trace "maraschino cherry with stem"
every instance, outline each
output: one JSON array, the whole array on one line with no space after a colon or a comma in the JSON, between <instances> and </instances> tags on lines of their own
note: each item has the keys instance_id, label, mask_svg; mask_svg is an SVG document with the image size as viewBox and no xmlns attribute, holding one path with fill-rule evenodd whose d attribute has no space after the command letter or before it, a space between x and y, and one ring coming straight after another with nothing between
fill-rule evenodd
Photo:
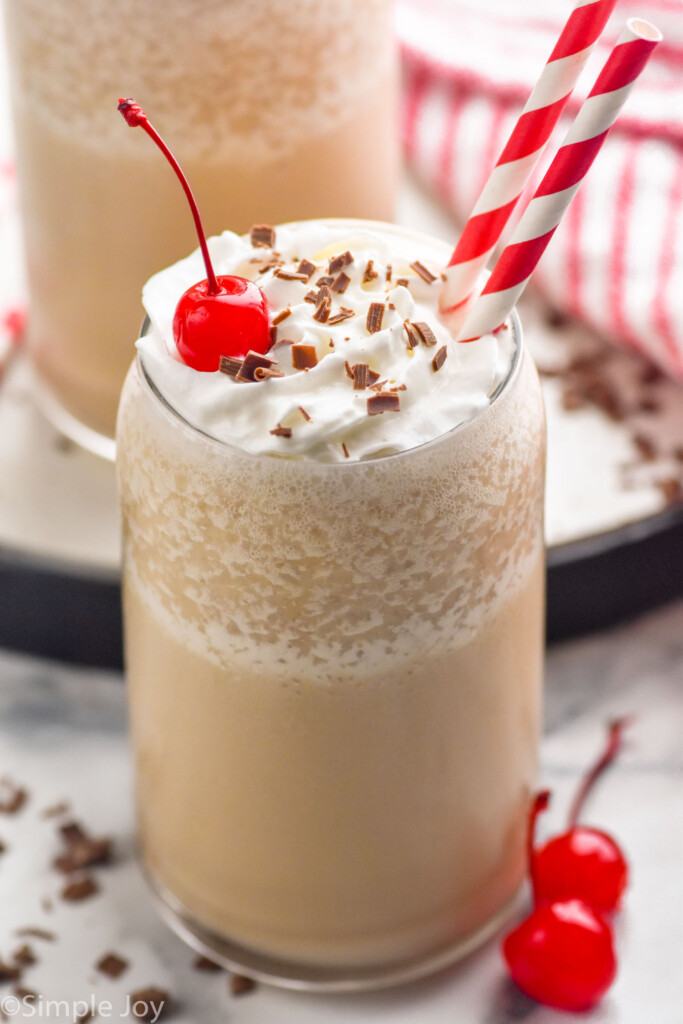
<instances>
[{"instance_id":1,"label":"maraschino cherry with stem","mask_svg":"<svg viewBox=\"0 0 683 1024\"><path fill-rule=\"evenodd\" d=\"M173 322L174 339L181 359L196 370L208 372L219 370L220 356L245 357L249 351L265 354L271 345L270 327L266 298L256 284L244 278L231 275L216 276L211 261L198 207L188 182L177 161L142 109L133 99L119 99L118 108L129 126L142 128L153 140L168 160L180 181L190 205L206 270L206 279L195 284L182 295L176 307Z\"/></svg>"},{"instance_id":2,"label":"maraschino cherry with stem","mask_svg":"<svg viewBox=\"0 0 683 1024\"><path fill-rule=\"evenodd\" d=\"M539 903L580 897L596 910L609 914L618 909L628 881L628 867L625 857L616 842L604 831L576 824L585 802L597 779L614 760L622 747L624 733L629 721L627 717L610 722L606 745L598 760L586 774L571 806L567 831L551 839L533 853L533 868L536 888L535 895Z\"/></svg>"},{"instance_id":3,"label":"maraschino cherry with stem","mask_svg":"<svg viewBox=\"0 0 683 1024\"><path fill-rule=\"evenodd\" d=\"M567 899L540 903L535 860L534 838L537 816L548 806L550 793L545 791L536 796L529 817L527 842L534 906L532 913L515 929L506 936L503 945L503 953L510 975L521 990L540 1003L560 1009L579 1012L588 1009L600 1000L614 980L617 964L611 926L599 911L594 909L583 899Z\"/></svg>"}]
</instances>

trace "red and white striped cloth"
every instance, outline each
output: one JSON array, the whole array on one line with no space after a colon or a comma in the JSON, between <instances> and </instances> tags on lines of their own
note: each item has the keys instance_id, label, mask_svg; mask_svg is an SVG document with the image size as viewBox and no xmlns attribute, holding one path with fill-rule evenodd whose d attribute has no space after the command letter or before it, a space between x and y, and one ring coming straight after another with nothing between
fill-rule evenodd
<instances>
[{"instance_id":1,"label":"red and white striped cloth","mask_svg":"<svg viewBox=\"0 0 683 1024\"><path fill-rule=\"evenodd\" d=\"M683 382L683 0L621 0L589 62L525 194L531 196L628 17L643 16L656 24L665 35L534 274L534 283L555 307L581 319L611 339L642 352L670 374ZM405 156L419 178L437 193L462 222L466 220L522 108L573 5L570 0L514 0L398 0L398 22L404 72L402 123ZM524 197L503 238L508 237L525 205Z\"/></svg>"}]
</instances>

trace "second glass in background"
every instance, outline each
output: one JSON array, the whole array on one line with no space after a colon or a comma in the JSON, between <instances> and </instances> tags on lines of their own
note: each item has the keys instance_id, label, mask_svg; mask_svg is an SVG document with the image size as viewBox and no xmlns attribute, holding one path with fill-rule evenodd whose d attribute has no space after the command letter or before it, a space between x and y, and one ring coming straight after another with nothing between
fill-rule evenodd
<instances>
[{"instance_id":1,"label":"second glass in background","mask_svg":"<svg viewBox=\"0 0 683 1024\"><path fill-rule=\"evenodd\" d=\"M128 130L115 110L119 95L135 96L170 142L191 180L209 234L228 228L242 233L254 222L277 222L326 215L392 219L396 155L394 107L395 73L392 0L352 0L343 6L305 1L251 0L125 0L116 4L100 0L4 0L30 293L29 350L46 411L62 430L88 446L109 454L119 393L131 356L130 340L139 330L141 285L154 271L184 255L194 244L193 225L170 172L142 134Z\"/></svg>"}]
</instances>

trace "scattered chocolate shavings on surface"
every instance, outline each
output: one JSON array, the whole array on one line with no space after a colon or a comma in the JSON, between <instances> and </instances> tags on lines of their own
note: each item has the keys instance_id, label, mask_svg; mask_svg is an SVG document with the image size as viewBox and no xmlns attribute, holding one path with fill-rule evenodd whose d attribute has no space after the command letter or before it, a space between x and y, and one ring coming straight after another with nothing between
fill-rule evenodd
<instances>
[{"instance_id":1,"label":"scattered chocolate shavings on surface","mask_svg":"<svg viewBox=\"0 0 683 1024\"><path fill-rule=\"evenodd\" d=\"M285 376L283 372L274 366L270 367L257 366L254 371L254 377L255 381L261 381L273 378L281 378Z\"/></svg>"},{"instance_id":2,"label":"scattered chocolate shavings on surface","mask_svg":"<svg viewBox=\"0 0 683 1024\"><path fill-rule=\"evenodd\" d=\"M413 322L413 326L418 333L422 342L428 347L432 347L438 344L438 340L432 330L426 322Z\"/></svg>"},{"instance_id":3,"label":"scattered chocolate shavings on surface","mask_svg":"<svg viewBox=\"0 0 683 1024\"><path fill-rule=\"evenodd\" d=\"M150 986L128 994L132 1013L137 1019L149 1022L154 1022L159 1020L168 1013L172 1006L171 996L165 991L154 986Z\"/></svg>"},{"instance_id":4,"label":"scattered chocolate shavings on surface","mask_svg":"<svg viewBox=\"0 0 683 1024\"><path fill-rule=\"evenodd\" d=\"M223 971L223 967L219 964L207 957L201 954L197 956L193 962L193 968L198 971L206 973L219 973Z\"/></svg>"},{"instance_id":5,"label":"scattered chocolate shavings on surface","mask_svg":"<svg viewBox=\"0 0 683 1024\"><path fill-rule=\"evenodd\" d=\"M312 420L311 416L308 413L302 406L298 406L298 409L301 414L307 422L311 422Z\"/></svg>"},{"instance_id":6,"label":"scattered chocolate shavings on surface","mask_svg":"<svg viewBox=\"0 0 683 1024\"><path fill-rule=\"evenodd\" d=\"M25 943L15 951L12 958L15 965L19 966L21 968L31 966L37 962L37 958L32 948L29 944Z\"/></svg>"},{"instance_id":7,"label":"scattered chocolate shavings on surface","mask_svg":"<svg viewBox=\"0 0 683 1024\"><path fill-rule=\"evenodd\" d=\"M85 875L79 878L76 878L68 882L61 893L62 899L68 902L78 902L91 897L99 892L99 885L96 880L92 875Z\"/></svg>"},{"instance_id":8,"label":"scattered chocolate shavings on surface","mask_svg":"<svg viewBox=\"0 0 683 1024\"><path fill-rule=\"evenodd\" d=\"M672 506L677 505L683 501L683 485L680 480L674 477L670 477L660 481L658 481L657 485L662 494L667 505Z\"/></svg>"},{"instance_id":9,"label":"scattered chocolate shavings on surface","mask_svg":"<svg viewBox=\"0 0 683 1024\"><path fill-rule=\"evenodd\" d=\"M330 286L334 283L335 277L331 275L323 275L315 282L317 286Z\"/></svg>"},{"instance_id":10,"label":"scattered chocolate shavings on surface","mask_svg":"<svg viewBox=\"0 0 683 1024\"><path fill-rule=\"evenodd\" d=\"M230 356L220 355L219 368L220 372L224 373L233 378L237 376L242 367L243 360L240 358Z\"/></svg>"},{"instance_id":11,"label":"scattered chocolate shavings on surface","mask_svg":"<svg viewBox=\"0 0 683 1024\"><path fill-rule=\"evenodd\" d=\"M305 276L305 280L308 281L316 269L316 264L307 259L302 259L297 268L297 273Z\"/></svg>"},{"instance_id":12,"label":"scattered chocolate shavings on surface","mask_svg":"<svg viewBox=\"0 0 683 1024\"><path fill-rule=\"evenodd\" d=\"M382 390L387 383L387 379L379 380L379 374L375 373L373 382L369 385L370 389L378 392Z\"/></svg>"},{"instance_id":13,"label":"scattered chocolate shavings on surface","mask_svg":"<svg viewBox=\"0 0 683 1024\"><path fill-rule=\"evenodd\" d=\"M400 412L400 402L399 395L394 393L385 393L383 394L377 394L367 399L367 415L372 416L386 412Z\"/></svg>"},{"instance_id":14,"label":"scattered chocolate shavings on surface","mask_svg":"<svg viewBox=\"0 0 683 1024\"><path fill-rule=\"evenodd\" d=\"M432 272L419 261L416 261L410 264L410 268L427 283L430 284L434 282L437 278Z\"/></svg>"},{"instance_id":15,"label":"scattered chocolate shavings on surface","mask_svg":"<svg viewBox=\"0 0 683 1024\"><path fill-rule=\"evenodd\" d=\"M57 937L54 932L35 926L26 926L15 930L15 935L20 938L32 938L52 942L56 941Z\"/></svg>"},{"instance_id":16,"label":"scattered chocolate shavings on surface","mask_svg":"<svg viewBox=\"0 0 683 1024\"><path fill-rule=\"evenodd\" d=\"M437 372L442 367L446 360L448 354L446 345L444 345L436 353L432 360L432 365L435 372Z\"/></svg>"},{"instance_id":17,"label":"scattered chocolate shavings on surface","mask_svg":"<svg viewBox=\"0 0 683 1024\"><path fill-rule=\"evenodd\" d=\"M288 427L284 427L279 424L274 428L269 431L270 435L286 438L291 438L292 434L292 429Z\"/></svg>"},{"instance_id":18,"label":"scattered chocolate shavings on surface","mask_svg":"<svg viewBox=\"0 0 683 1024\"><path fill-rule=\"evenodd\" d=\"M245 995L256 988L256 984L255 980L244 975L238 974L232 974L230 977L230 991L233 996L237 997Z\"/></svg>"},{"instance_id":19,"label":"scattered chocolate shavings on surface","mask_svg":"<svg viewBox=\"0 0 683 1024\"><path fill-rule=\"evenodd\" d=\"M374 260L368 260L363 274L362 283L367 283L374 279L378 278L378 272L374 270Z\"/></svg>"},{"instance_id":20,"label":"scattered chocolate shavings on surface","mask_svg":"<svg viewBox=\"0 0 683 1024\"><path fill-rule=\"evenodd\" d=\"M396 282L396 287L400 286L408 288L409 284L409 279L407 278L398 278Z\"/></svg>"},{"instance_id":21,"label":"scattered chocolate shavings on surface","mask_svg":"<svg viewBox=\"0 0 683 1024\"><path fill-rule=\"evenodd\" d=\"M9 814L16 814L22 809L28 798L28 792L25 788L18 785L8 778L4 776L0 781L0 813Z\"/></svg>"},{"instance_id":22,"label":"scattered chocolate shavings on surface","mask_svg":"<svg viewBox=\"0 0 683 1024\"><path fill-rule=\"evenodd\" d=\"M274 247L276 238L276 232L274 227L270 225L260 224L252 226L250 233L250 240L253 247L264 247L272 249Z\"/></svg>"},{"instance_id":23,"label":"scattered chocolate shavings on surface","mask_svg":"<svg viewBox=\"0 0 683 1024\"><path fill-rule=\"evenodd\" d=\"M340 271L353 262L353 256L349 250L329 260L328 271L330 275L335 275Z\"/></svg>"},{"instance_id":24,"label":"scattered chocolate shavings on surface","mask_svg":"<svg viewBox=\"0 0 683 1024\"><path fill-rule=\"evenodd\" d=\"M21 975L21 967L14 964L9 964L2 960L0 960L0 984L6 983L10 981L14 981L19 979Z\"/></svg>"},{"instance_id":25,"label":"scattered chocolate shavings on surface","mask_svg":"<svg viewBox=\"0 0 683 1024\"><path fill-rule=\"evenodd\" d=\"M342 272L336 277L331 285L332 291L339 294L343 294L346 290L351 280L351 278L346 273Z\"/></svg>"},{"instance_id":26,"label":"scattered chocolate shavings on surface","mask_svg":"<svg viewBox=\"0 0 683 1024\"><path fill-rule=\"evenodd\" d=\"M291 349L292 353L292 364L295 369L300 370L310 369L316 366L318 362L317 353L315 347L311 345L297 344L293 344Z\"/></svg>"},{"instance_id":27,"label":"scattered chocolate shavings on surface","mask_svg":"<svg viewBox=\"0 0 683 1024\"><path fill-rule=\"evenodd\" d=\"M68 874L86 867L109 863L112 856L112 841L110 837L91 838L77 822L71 822L62 826L59 831L67 846L66 852L55 858L53 865L61 872Z\"/></svg>"},{"instance_id":28,"label":"scattered chocolate shavings on surface","mask_svg":"<svg viewBox=\"0 0 683 1024\"><path fill-rule=\"evenodd\" d=\"M250 350L242 362L240 369L234 379L239 382L255 382L257 379L254 372L259 368L269 370L277 366L277 361L266 355Z\"/></svg>"},{"instance_id":29,"label":"scattered chocolate shavings on surface","mask_svg":"<svg viewBox=\"0 0 683 1024\"><path fill-rule=\"evenodd\" d=\"M354 379L354 375L351 366L348 361L345 361L345 371L347 376L352 380Z\"/></svg>"},{"instance_id":30,"label":"scattered chocolate shavings on surface","mask_svg":"<svg viewBox=\"0 0 683 1024\"><path fill-rule=\"evenodd\" d=\"M375 333L381 330L385 309L384 303L375 302L370 304L367 315L366 323L366 327L369 333Z\"/></svg>"},{"instance_id":31,"label":"scattered chocolate shavings on surface","mask_svg":"<svg viewBox=\"0 0 683 1024\"><path fill-rule=\"evenodd\" d=\"M121 976L129 968L129 962L115 953L111 952L102 957L95 965L97 970L110 978L115 979Z\"/></svg>"},{"instance_id":32,"label":"scattered chocolate shavings on surface","mask_svg":"<svg viewBox=\"0 0 683 1024\"><path fill-rule=\"evenodd\" d=\"M369 387L375 387L379 380L380 374L370 369L368 371L368 377Z\"/></svg>"},{"instance_id":33,"label":"scattered chocolate shavings on surface","mask_svg":"<svg viewBox=\"0 0 683 1024\"><path fill-rule=\"evenodd\" d=\"M385 276L386 282L390 283L392 279L393 268L391 264L387 264Z\"/></svg>"},{"instance_id":34,"label":"scattered chocolate shavings on surface","mask_svg":"<svg viewBox=\"0 0 683 1024\"><path fill-rule=\"evenodd\" d=\"M317 303L318 295L317 291L310 290L304 297L304 301L309 302L314 304Z\"/></svg>"},{"instance_id":35,"label":"scattered chocolate shavings on surface","mask_svg":"<svg viewBox=\"0 0 683 1024\"><path fill-rule=\"evenodd\" d=\"M632 438L634 444L638 450L641 457L644 461L654 461L658 454L656 447L653 442L641 434L635 433Z\"/></svg>"},{"instance_id":36,"label":"scattered chocolate shavings on surface","mask_svg":"<svg viewBox=\"0 0 683 1024\"><path fill-rule=\"evenodd\" d=\"M339 311L327 321L330 326L344 321L355 316L355 311L346 307L340 307Z\"/></svg>"},{"instance_id":37,"label":"scattered chocolate shavings on surface","mask_svg":"<svg viewBox=\"0 0 683 1024\"><path fill-rule=\"evenodd\" d=\"M345 459L350 457L348 449L345 443L342 443L342 448L344 455Z\"/></svg>"},{"instance_id":38,"label":"scattered chocolate shavings on surface","mask_svg":"<svg viewBox=\"0 0 683 1024\"><path fill-rule=\"evenodd\" d=\"M13 990L13 995L18 999L33 1002L38 999L38 994L36 991L23 986L15 986Z\"/></svg>"},{"instance_id":39,"label":"scattered chocolate shavings on surface","mask_svg":"<svg viewBox=\"0 0 683 1024\"><path fill-rule=\"evenodd\" d=\"M312 315L317 322L324 323L328 321L330 314L332 301L327 286L321 286L316 301L316 306Z\"/></svg>"},{"instance_id":40,"label":"scattered chocolate shavings on surface","mask_svg":"<svg viewBox=\"0 0 683 1024\"><path fill-rule=\"evenodd\" d=\"M272 326L276 327L278 326L291 315L291 309L288 307L280 312L273 318L272 322Z\"/></svg>"}]
</instances>

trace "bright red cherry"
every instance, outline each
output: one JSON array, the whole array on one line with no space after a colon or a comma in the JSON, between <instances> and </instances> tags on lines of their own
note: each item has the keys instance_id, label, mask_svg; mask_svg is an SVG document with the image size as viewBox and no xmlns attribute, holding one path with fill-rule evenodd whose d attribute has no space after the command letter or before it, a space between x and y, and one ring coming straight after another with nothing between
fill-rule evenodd
<instances>
[{"instance_id":1,"label":"bright red cherry","mask_svg":"<svg viewBox=\"0 0 683 1024\"><path fill-rule=\"evenodd\" d=\"M612 931L608 923L582 899L554 902L537 907L529 917L504 939L503 953L511 976L520 989L542 1004L569 1011L580 1011L588 1009L600 1000L614 980L617 966Z\"/></svg>"},{"instance_id":2,"label":"bright red cherry","mask_svg":"<svg viewBox=\"0 0 683 1024\"><path fill-rule=\"evenodd\" d=\"M179 354L185 363L197 370L208 372L218 370L221 356L245 357L250 350L265 354L271 345L268 311L265 296L254 283L240 277L225 275L216 278L210 258L205 234L196 202L188 182L177 161L140 106L131 98L119 100L118 108L129 126L142 128L153 140L168 160L181 183L192 211L207 274L206 280L198 282L183 294L176 308L173 323L174 337Z\"/></svg>"},{"instance_id":3,"label":"bright red cherry","mask_svg":"<svg viewBox=\"0 0 683 1024\"><path fill-rule=\"evenodd\" d=\"M515 929L507 935L503 943L503 954L511 977L522 991L542 1004L572 1011L584 1010L597 1003L608 989L616 974L616 959L611 927L601 914L582 899L556 900L552 902L539 902L537 867L534 851L534 836L537 817L548 805L551 793L544 791L537 794L530 809L527 833L527 846L534 905L532 913Z\"/></svg>"},{"instance_id":4,"label":"bright red cherry","mask_svg":"<svg viewBox=\"0 0 683 1024\"><path fill-rule=\"evenodd\" d=\"M534 863L535 893L538 902L581 898L594 908L608 914L618 909L628 882L628 867L625 857L616 842L606 832L576 825L586 798L600 775L612 763L622 746L623 734L629 720L621 719L610 724L607 744L599 759L586 775L572 805L569 817L569 828L567 832L553 838L531 854Z\"/></svg>"}]
</instances>

